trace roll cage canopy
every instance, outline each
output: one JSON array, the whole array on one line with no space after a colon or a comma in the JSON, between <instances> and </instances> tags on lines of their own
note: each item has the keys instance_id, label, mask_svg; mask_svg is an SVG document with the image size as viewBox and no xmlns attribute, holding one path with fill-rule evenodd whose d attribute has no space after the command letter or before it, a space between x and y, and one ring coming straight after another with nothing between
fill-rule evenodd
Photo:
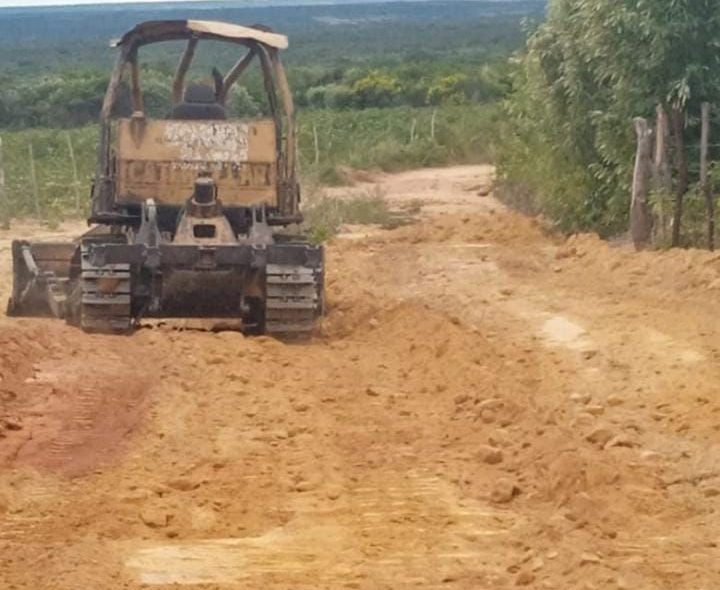
<instances>
[{"instance_id":1,"label":"roll cage canopy","mask_svg":"<svg viewBox=\"0 0 720 590\"><path fill-rule=\"evenodd\" d=\"M216 101L220 104L224 104L230 89L246 69L254 57L258 57L261 63L270 108L274 115L277 110L277 91L281 95L286 116L293 116L293 105L284 70L277 53L288 46L288 38L260 25L250 27L215 21L189 20L169 20L165 21L147 21L136 26L110 45L120 48L120 54L108 88L101 114L101 121L110 116L126 66L130 68L133 111L143 113L143 107L138 56L138 49L145 45L169 41L187 40L187 45L177 68L172 90L172 100L175 105L182 100L185 76L193 60L197 44L201 40L212 40L243 45L249 50L223 77L218 71L215 78Z\"/></svg>"},{"instance_id":2,"label":"roll cage canopy","mask_svg":"<svg viewBox=\"0 0 720 590\"><path fill-rule=\"evenodd\" d=\"M256 42L278 49L285 49L288 45L287 37L273 32L265 27L256 26L250 27L216 21L192 20L167 20L165 21L148 21L138 24L119 39L111 42L111 46L140 45L163 41L188 39L193 37L214 39L244 44Z\"/></svg>"}]
</instances>

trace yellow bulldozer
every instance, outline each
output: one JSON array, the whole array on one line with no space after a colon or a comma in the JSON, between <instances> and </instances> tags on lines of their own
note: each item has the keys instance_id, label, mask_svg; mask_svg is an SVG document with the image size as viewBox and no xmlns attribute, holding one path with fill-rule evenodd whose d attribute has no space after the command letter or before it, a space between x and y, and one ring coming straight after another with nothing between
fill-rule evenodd
<instances>
[{"instance_id":1,"label":"yellow bulldozer","mask_svg":"<svg viewBox=\"0 0 720 590\"><path fill-rule=\"evenodd\" d=\"M144 318L192 317L241 319L244 332L285 338L310 336L323 309L324 249L278 230L302 221L297 166L295 109L279 51L287 47L287 38L267 28L197 20L171 20L140 23L114 43L119 52L100 113L100 132L88 232L71 243L48 243L19 240L12 244L14 281L8 316L56 316L93 333L128 333ZM179 41L186 42L173 80L167 116L150 118L144 106L139 55L147 45ZM260 64L267 101L266 116L250 119L229 117L226 103L235 84L255 60ZM214 69L212 83L185 83L199 42L222 41L238 51L238 60L224 74ZM124 116L117 115L121 95L132 103Z\"/></svg>"}]
</instances>

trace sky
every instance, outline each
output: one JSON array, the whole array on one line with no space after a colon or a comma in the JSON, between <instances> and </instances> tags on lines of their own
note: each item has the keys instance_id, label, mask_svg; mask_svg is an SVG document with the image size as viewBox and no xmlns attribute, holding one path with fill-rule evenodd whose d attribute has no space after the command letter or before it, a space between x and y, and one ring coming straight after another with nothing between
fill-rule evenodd
<instances>
[{"instance_id":1,"label":"sky","mask_svg":"<svg viewBox=\"0 0 720 590\"><path fill-rule=\"evenodd\" d=\"M21 6L25 7L36 6L65 5L90 4L108 4L122 2L165 2L169 0L0 0L0 7L17 6ZM190 1L192 0L170 0L174 2Z\"/></svg>"}]
</instances>

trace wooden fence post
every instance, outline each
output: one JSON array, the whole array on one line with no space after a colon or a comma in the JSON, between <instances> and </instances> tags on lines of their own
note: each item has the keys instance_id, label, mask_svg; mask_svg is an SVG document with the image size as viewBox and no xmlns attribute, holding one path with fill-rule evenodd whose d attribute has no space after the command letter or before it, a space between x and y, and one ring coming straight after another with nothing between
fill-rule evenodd
<instances>
[{"instance_id":1,"label":"wooden fence post","mask_svg":"<svg viewBox=\"0 0 720 590\"><path fill-rule=\"evenodd\" d=\"M315 123L312 127L313 132L314 150L314 165L318 165L320 161L320 155L319 142L317 130Z\"/></svg>"},{"instance_id":2,"label":"wooden fence post","mask_svg":"<svg viewBox=\"0 0 720 590\"><path fill-rule=\"evenodd\" d=\"M436 126L437 108L434 108L432 114L431 118L430 133L431 139L434 140L435 138Z\"/></svg>"},{"instance_id":3,"label":"wooden fence post","mask_svg":"<svg viewBox=\"0 0 720 590\"><path fill-rule=\"evenodd\" d=\"M41 216L40 211L39 195L36 172L33 148L32 143L28 143L30 166L31 180L36 218L40 219Z\"/></svg>"},{"instance_id":4,"label":"wooden fence post","mask_svg":"<svg viewBox=\"0 0 720 590\"><path fill-rule=\"evenodd\" d=\"M69 131L66 131L66 137L73 176L73 185L75 196L75 210L78 215L80 212L80 186L78 173L74 149L71 136Z\"/></svg>"},{"instance_id":5,"label":"wooden fence post","mask_svg":"<svg viewBox=\"0 0 720 590\"><path fill-rule=\"evenodd\" d=\"M668 145L669 129L667 112L662 104L658 104L656 108L655 143L655 151L652 171L653 175L652 189L659 197L655 204L654 213L656 220L653 226L656 241L666 242L669 225L669 221L666 198L672 193L672 181L668 157Z\"/></svg>"},{"instance_id":6,"label":"wooden fence post","mask_svg":"<svg viewBox=\"0 0 720 590\"><path fill-rule=\"evenodd\" d=\"M652 229L652 220L648 205L648 200L652 147L651 143L652 133L645 119L638 117L634 121L637 138L637 148L634 171L630 217L630 227L632 239L636 250L642 250L650 244Z\"/></svg>"},{"instance_id":7,"label":"wooden fence post","mask_svg":"<svg viewBox=\"0 0 720 590\"><path fill-rule=\"evenodd\" d=\"M673 218L672 237L672 246L677 248L680 244L682 216L683 214L683 201L689 187L689 176L688 159L685 150L685 136L684 138L686 116L683 108L679 105L673 105L671 112L671 119L674 142L675 159L675 163L677 171L677 179L675 195L675 202Z\"/></svg>"},{"instance_id":8,"label":"wooden fence post","mask_svg":"<svg viewBox=\"0 0 720 590\"><path fill-rule=\"evenodd\" d=\"M413 118L410 130L410 143L414 142L417 124L417 119Z\"/></svg>"},{"instance_id":9,"label":"wooden fence post","mask_svg":"<svg viewBox=\"0 0 720 590\"><path fill-rule=\"evenodd\" d=\"M709 102L703 102L701 106L701 130L700 163L700 189L705 198L707 213L707 229L708 249L714 251L715 219L714 202L709 180L709 166L708 159L710 128L710 116L711 108Z\"/></svg>"}]
</instances>

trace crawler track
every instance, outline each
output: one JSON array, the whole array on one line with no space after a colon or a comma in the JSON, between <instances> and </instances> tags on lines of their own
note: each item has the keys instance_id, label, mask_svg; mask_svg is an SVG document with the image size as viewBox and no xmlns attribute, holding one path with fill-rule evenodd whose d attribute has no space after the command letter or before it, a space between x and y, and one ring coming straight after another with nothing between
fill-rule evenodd
<instances>
[{"instance_id":1,"label":"crawler track","mask_svg":"<svg viewBox=\"0 0 720 590\"><path fill-rule=\"evenodd\" d=\"M131 329L131 276L129 264L108 264L100 266L96 266L91 263L88 244L83 244L81 250L81 290L80 325L84 331L94 333L106 333L110 334L125 333Z\"/></svg>"},{"instance_id":2,"label":"crawler track","mask_svg":"<svg viewBox=\"0 0 720 590\"><path fill-rule=\"evenodd\" d=\"M313 269L297 266L272 264L267 266L266 275L266 296L265 329L267 334L283 339L308 339L313 332L315 320L321 311L320 291L322 276Z\"/></svg>"}]
</instances>

